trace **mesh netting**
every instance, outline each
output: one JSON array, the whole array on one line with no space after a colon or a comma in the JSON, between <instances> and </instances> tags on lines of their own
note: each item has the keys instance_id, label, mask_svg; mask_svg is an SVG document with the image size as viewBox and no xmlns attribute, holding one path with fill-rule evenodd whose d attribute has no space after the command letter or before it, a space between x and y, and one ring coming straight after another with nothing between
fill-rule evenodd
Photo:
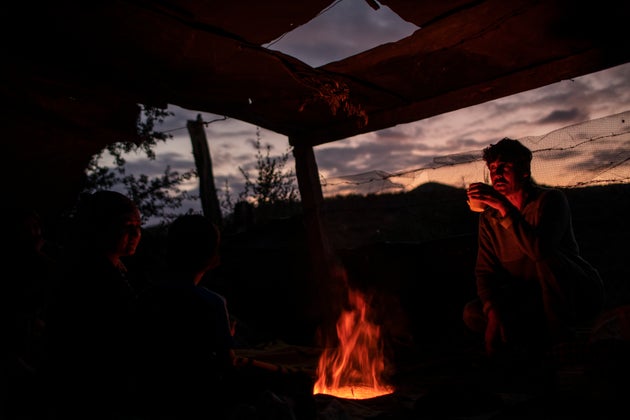
<instances>
[{"instance_id":1,"label":"mesh netting","mask_svg":"<svg viewBox=\"0 0 630 420\"><path fill-rule=\"evenodd\" d=\"M621 113L573 125L553 131L545 135L526 137L517 139L533 151L532 170L533 179L539 184L567 188L630 182L630 110ZM438 183L464 189L470 182L483 181L488 182L488 175L485 163L481 160L482 149L464 153L435 157L429 165L423 167L390 172L376 170L353 175L321 180L324 196L329 197L337 195L357 194L361 195L387 193L406 192L426 183Z\"/></svg>"}]
</instances>

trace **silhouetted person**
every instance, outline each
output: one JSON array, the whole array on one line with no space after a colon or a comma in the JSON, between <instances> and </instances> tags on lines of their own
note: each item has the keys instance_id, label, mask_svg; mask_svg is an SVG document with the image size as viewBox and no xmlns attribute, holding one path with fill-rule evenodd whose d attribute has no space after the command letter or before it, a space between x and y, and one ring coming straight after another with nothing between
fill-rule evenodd
<instances>
[{"instance_id":1,"label":"silhouetted person","mask_svg":"<svg viewBox=\"0 0 630 420\"><path fill-rule=\"evenodd\" d=\"M53 305L50 310L47 324L49 356L45 379L51 405L51 414L57 419L105 419L114 418L125 412L130 386L130 356L131 337L134 315L135 294L129 283L129 274L122 259L134 255L141 237L141 215L135 203L123 194L111 191L99 191L92 194L83 195L77 206L74 222L74 236L64 255L63 269Z\"/></svg>"},{"instance_id":2,"label":"silhouetted person","mask_svg":"<svg viewBox=\"0 0 630 420\"><path fill-rule=\"evenodd\" d=\"M1 208L0 217L3 224L2 266L8 268L3 275L0 296L2 351L2 391L0 405L2 418L29 418L37 414L39 399L38 374L45 354L44 339L45 316L55 284L56 261L43 250L46 240L44 236L42 222L37 212L31 209L18 207Z\"/></svg>"},{"instance_id":3,"label":"silhouetted person","mask_svg":"<svg viewBox=\"0 0 630 420\"><path fill-rule=\"evenodd\" d=\"M604 291L602 281L596 269L581 257L573 230L569 203L561 190L536 185L532 179L530 166L532 157L531 151L516 140L505 138L483 150L483 158L489 170L492 184L473 183L467 191L468 198L479 200L488 207L479 216L478 247L475 271L478 298L465 306L463 316L465 323L470 329L483 335L487 354L491 356L506 350L525 351L532 355L539 355L549 350L552 345L573 339L573 328L594 318L604 305Z\"/></svg>"},{"instance_id":4,"label":"silhouetted person","mask_svg":"<svg viewBox=\"0 0 630 420\"><path fill-rule=\"evenodd\" d=\"M137 386L144 415L165 419L216 418L217 414L222 412L226 396L226 375L230 375L233 368L233 335L225 298L200 284L204 275L219 264L219 252L220 234L218 229L206 216L189 214L178 217L169 227L167 237L166 270L164 279L156 283L140 295L138 306L138 334L139 350Z\"/></svg>"}]
</instances>

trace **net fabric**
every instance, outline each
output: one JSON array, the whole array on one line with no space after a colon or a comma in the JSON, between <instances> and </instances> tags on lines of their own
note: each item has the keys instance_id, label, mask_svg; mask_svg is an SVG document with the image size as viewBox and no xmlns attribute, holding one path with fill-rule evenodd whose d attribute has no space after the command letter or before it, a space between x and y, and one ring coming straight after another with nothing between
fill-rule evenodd
<instances>
[{"instance_id":1,"label":"net fabric","mask_svg":"<svg viewBox=\"0 0 630 420\"><path fill-rule=\"evenodd\" d=\"M584 122L558 129L541 136L532 136L517 139L533 151L532 170L534 180L539 184L567 188L624 183L630 182L630 110L620 113ZM390 172L375 170L363 173L321 180L322 189L325 197L354 194L359 195L408 192L425 183L438 183L464 189L469 183L479 181L489 182L481 149L463 153L434 157L430 164L422 167Z\"/></svg>"}]
</instances>

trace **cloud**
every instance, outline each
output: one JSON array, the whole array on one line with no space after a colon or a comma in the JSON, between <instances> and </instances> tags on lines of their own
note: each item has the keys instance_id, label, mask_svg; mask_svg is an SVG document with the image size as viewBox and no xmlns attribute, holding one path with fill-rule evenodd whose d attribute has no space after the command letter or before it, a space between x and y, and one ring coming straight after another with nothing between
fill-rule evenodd
<instances>
[{"instance_id":1,"label":"cloud","mask_svg":"<svg viewBox=\"0 0 630 420\"><path fill-rule=\"evenodd\" d=\"M562 81L548 86L407 124L347 140L340 141L333 145L323 145L315 150L319 169L330 174L344 174L359 173L368 170L381 170L394 171L412 166L419 156L440 156L480 149L506 136L516 138L542 135L567 126L621 112L630 109L630 98L627 87L630 83L630 63L569 81ZM343 153L339 150L350 142L361 147L353 146ZM335 154L344 158L334 160ZM332 148L335 152L327 152L326 148Z\"/></svg>"},{"instance_id":2,"label":"cloud","mask_svg":"<svg viewBox=\"0 0 630 420\"><path fill-rule=\"evenodd\" d=\"M142 173L150 177L159 176L163 174L168 165L172 171L176 171L182 173L194 169L194 162L190 158L180 154L171 152L171 153L160 153L160 159L155 161L145 159L130 161L126 164L126 170L130 173L138 174Z\"/></svg>"},{"instance_id":3,"label":"cloud","mask_svg":"<svg viewBox=\"0 0 630 420\"><path fill-rule=\"evenodd\" d=\"M548 115L544 118L538 121L539 124L556 124L558 123L565 124L577 121L583 121L587 118L583 111L581 111L576 108L572 108L567 110L557 110L553 111Z\"/></svg>"}]
</instances>

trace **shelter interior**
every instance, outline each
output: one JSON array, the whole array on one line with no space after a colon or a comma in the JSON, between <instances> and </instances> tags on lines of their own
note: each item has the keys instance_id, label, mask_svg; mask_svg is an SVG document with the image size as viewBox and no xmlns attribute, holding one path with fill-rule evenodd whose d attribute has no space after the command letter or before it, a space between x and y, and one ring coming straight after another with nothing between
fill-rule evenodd
<instances>
[{"instance_id":1,"label":"shelter interior","mask_svg":"<svg viewBox=\"0 0 630 420\"><path fill-rule=\"evenodd\" d=\"M323 197L313 150L314 146L419 120L630 62L627 33L630 2L547 0L447 0L443 1L365 0L373 8L386 6L419 29L407 37L316 68L286 54L263 46L312 19L335 2L330 0L221 1L129 0L79 2L64 0L44 3L10 2L3 6L5 21L1 29L5 55L0 95L4 133L5 197L38 210L45 219L54 219L72 204L81 188L89 159L108 145L123 139L139 141L136 130L141 104L166 108L170 104L192 110L227 116L285 135L293 148L310 252L281 247L292 258L289 272L308 253L317 266L327 257L319 212ZM449 281L438 284L440 297L450 293L448 300L433 299L417 290L416 278L405 277L423 265L435 268L434 256L440 251L461 257L458 264L451 264L447 270L423 274L448 280L469 268L473 237L460 237L458 242L425 244L420 250L401 244L384 248L376 246L356 255L350 250L344 257L352 273L382 281L400 297L423 295L418 312L418 326L442 310L459 317L460 306L471 290L453 296ZM290 284L294 289L282 290L293 309L318 292L316 283ZM285 322L286 329L299 320L284 313L266 313L266 320ZM259 299L256 272L248 272L247 280L251 299ZM452 345L451 336L440 336L440 327L417 332ZM595 214L604 201L589 201L583 214ZM274 259L253 249L261 264L274 265ZM384 261L396 263L398 272L382 270ZM396 331L396 317L390 311L386 322ZM606 233L597 231L593 249ZM439 192L428 196L430 200L441 200ZM295 235L302 232L288 226ZM244 307L255 302L246 299Z\"/></svg>"}]
</instances>

